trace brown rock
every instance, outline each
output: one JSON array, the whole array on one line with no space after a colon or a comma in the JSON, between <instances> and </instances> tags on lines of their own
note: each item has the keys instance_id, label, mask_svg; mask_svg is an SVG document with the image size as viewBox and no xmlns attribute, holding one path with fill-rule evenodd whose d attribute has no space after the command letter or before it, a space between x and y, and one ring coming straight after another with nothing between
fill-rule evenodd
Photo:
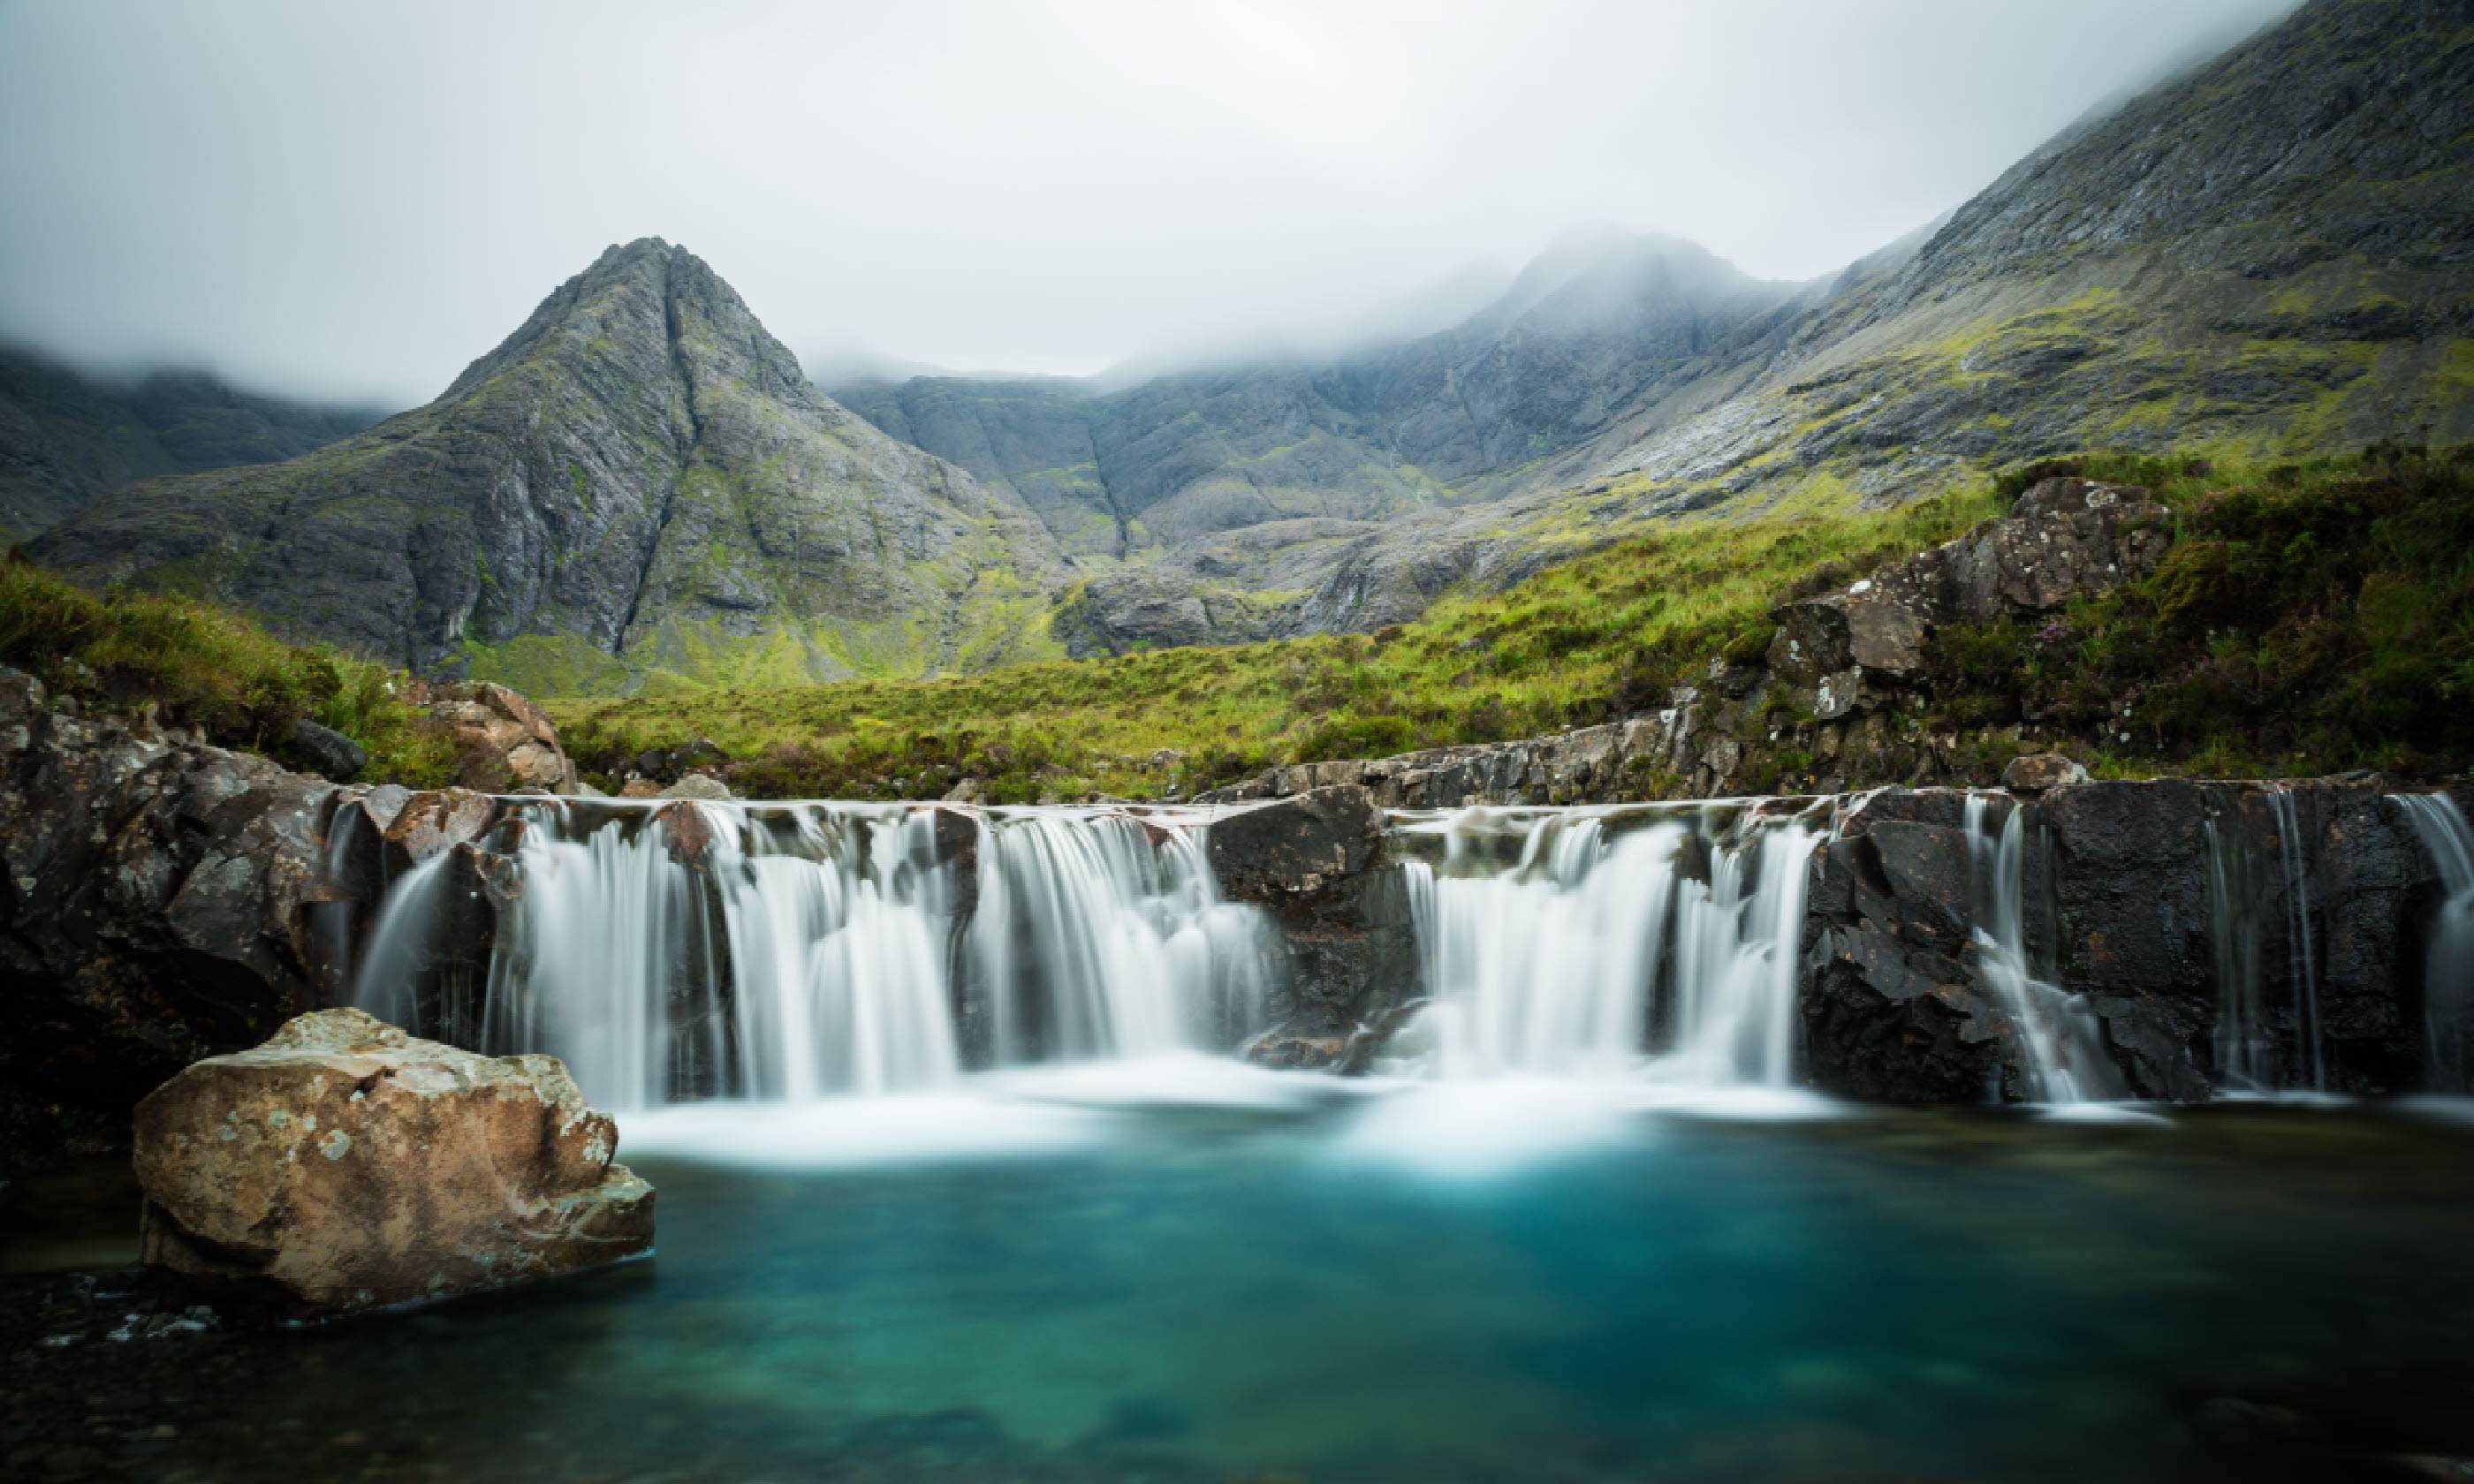
<instances>
[{"instance_id":1,"label":"brown rock","mask_svg":"<svg viewBox=\"0 0 2474 1484\"><path fill-rule=\"evenodd\" d=\"M2065 755L2057 754L2024 754L2011 760L2001 775L2001 787L2017 790L2046 790L2085 782L2089 776L2083 767Z\"/></svg>"},{"instance_id":2,"label":"brown rock","mask_svg":"<svg viewBox=\"0 0 2474 1484\"><path fill-rule=\"evenodd\" d=\"M459 760L459 783L488 792L504 792L526 786L563 792L573 785L574 776L548 717L527 698L502 685L484 682L435 682L415 681L412 700L426 710L430 726L444 732L455 746Z\"/></svg>"},{"instance_id":3,"label":"brown rock","mask_svg":"<svg viewBox=\"0 0 2474 1484\"><path fill-rule=\"evenodd\" d=\"M136 1109L134 1163L145 1193L141 1255L178 1298L201 1297L242 1318L297 1323L502 1286L645 1253L653 1236L653 1190L614 1159L618 1135L613 1119L590 1108L559 1061L536 1055L493 1059L414 1038L355 1009L300 1016L256 1049L195 1063L147 1097Z\"/></svg>"},{"instance_id":4,"label":"brown rock","mask_svg":"<svg viewBox=\"0 0 2474 1484\"><path fill-rule=\"evenodd\" d=\"M485 795L462 787L418 793L402 802L384 829L383 839L401 852L400 866L417 865L456 845L472 841L487 830L496 814L497 803Z\"/></svg>"}]
</instances>

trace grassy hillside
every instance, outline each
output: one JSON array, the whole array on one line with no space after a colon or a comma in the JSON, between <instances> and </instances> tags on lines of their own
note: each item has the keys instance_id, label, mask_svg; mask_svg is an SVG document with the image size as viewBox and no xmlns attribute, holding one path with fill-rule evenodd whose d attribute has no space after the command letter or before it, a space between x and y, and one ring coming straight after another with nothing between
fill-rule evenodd
<instances>
[{"instance_id":1,"label":"grassy hillside","mask_svg":"<svg viewBox=\"0 0 2474 1484\"><path fill-rule=\"evenodd\" d=\"M163 725L200 728L211 742L297 763L283 743L296 721L308 717L356 739L371 754L362 779L435 787L448 779L454 760L446 739L416 725L418 713L398 700L393 672L327 647L290 645L247 618L187 599L137 592L95 596L12 552L0 562L0 662L35 674L53 693L103 710L133 712L150 705Z\"/></svg>"},{"instance_id":2,"label":"grassy hillside","mask_svg":"<svg viewBox=\"0 0 2474 1484\"><path fill-rule=\"evenodd\" d=\"M1509 739L1663 705L1666 688L1703 678L1719 657L1757 663L1776 602L1824 590L2002 513L2028 477L2061 467L2150 486L2173 512L2176 540L2152 577L2043 621L1947 629L1935 637L1931 725L1985 734L2029 720L2075 737L2098 772L2293 776L2365 766L2425 774L2463 767L2474 741L2474 448L2446 455L2385 446L2346 459L2228 467L2191 458L2106 454L2015 470L1976 490L1883 514L1687 526L1553 568L1502 594L1443 602L1419 620L1373 634L1017 667L961 679L552 704L579 763L618 777L642 749L709 738L733 755L732 781L764 797L937 797L964 775L987 778L1001 801L1095 789L1133 798L1194 789L1286 762L1387 754L1432 745ZM1183 750L1184 759L1153 764L1158 749Z\"/></svg>"}]
</instances>

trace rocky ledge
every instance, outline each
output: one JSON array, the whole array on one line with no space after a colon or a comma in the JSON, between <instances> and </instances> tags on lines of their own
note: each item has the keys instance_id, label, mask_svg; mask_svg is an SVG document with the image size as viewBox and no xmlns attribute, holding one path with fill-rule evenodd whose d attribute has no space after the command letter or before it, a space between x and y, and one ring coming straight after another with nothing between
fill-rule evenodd
<instances>
[{"instance_id":1,"label":"rocky ledge","mask_svg":"<svg viewBox=\"0 0 2474 1484\"><path fill-rule=\"evenodd\" d=\"M616 1160L617 1125L590 1107L559 1061L536 1055L491 1059L409 1035L348 1008L300 1016L254 1050L206 1059L186 1067L137 1106L133 1161L144 1191L142 1256L175 1304L198 1299L228 1314L264 1322L302 1322L433 1300L546 1277L648 1252L653 1236L653 1189Z\"/></svg>"}]
</instances>

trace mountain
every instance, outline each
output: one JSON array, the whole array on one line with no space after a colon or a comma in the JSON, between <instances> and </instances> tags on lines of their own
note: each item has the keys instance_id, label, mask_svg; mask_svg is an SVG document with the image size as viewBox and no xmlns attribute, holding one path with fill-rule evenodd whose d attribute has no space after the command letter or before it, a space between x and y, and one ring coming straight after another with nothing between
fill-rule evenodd
<instances>
[{"instance_id":1,"label":"mountain","mask_svg":"<svg viewBox=\"0 0 2474 1484\"><path fill-rule=\"evenodd\" d=\"M376 409L308 405L244 393L201 371L162 371L130 383L95 378L31 350L0 347L0 542L23 541L61 520L106 490L135 479L286 459L312 450L368 426L382 415Z\"/></svg>"},{"instance_id":2,"label":"mountain","mask_svg":"<svg viewBox=\"0 0 2474 1484\"><path fill-rule=\"evenodd\" d=\"M880 432L820 394L724 280L687 250L649 237L612 250L550 295L512 337L469 367L436 401L284 464L138 482L99 497L33 545L34 555L89 584L127 583L204 594L258 614L286 634L323 638L443 676L469 674L551 694L725 682L784 683L863 675L920 676L1055 654L1046 616L1065 574L1055 541L1011 494Z\"/></svg>"},{"instance_id":3,"label":"mountain","mask_svg":"<svg viewBox=\"0 0 2474 1484\"><path fill-rule=\"evenodd\" d=\"M2224 54L2061 133L1927 233L1887 248L1778 308L1713 323L1692 357L1652 375L1603 338L1588 353L1517 363L1488 393L1559 395L1567 411L1519 462L1504 435L1419 448L1419 466L1477 505L1412 514L1335 540L1326 533L1278 565L1278 591L1260 595L1172 550L1144 578L1095 578L1065 611L1059 631L1078 654L1166 641L1162 615L1249 609L1225 637L1371 629L1405 618L1447 591L1514 583L1547 563L1682 520L1809 514L1900 504L1981 476L1986 468L2084 447L2189 448L2268 459L2352 448L2384 437L2474 440L2474 9L2460 0L2316 0ZM1443 360L1495 332L1484 316L1421 347ZM1568 301L1620 305L1622 294L1591 287Z\"/></svg>"},{"instance_id":4,"label":"mountain","mask_svg":"<svg viewBox=\"0 0 2474 1484\"><path fill-rule=\"evenodd\" d=\"M1752 279L1696 246L1675 239L1598 231L1569 236L1530 266L1493 302L1452 328L1323 363L1296 361L1176 371L1111 392L1084 380L925 377L835 387L834 395L885 431L1018 492L1086 569L1148 562L1178 544L1244 527L1302 518L1380 521L1491 497L1518 487L1540 460L1588 439L1617 410L1659 388L1694 379L1728 337L1793 300L1798 286Z\"/></svg>"}]
</instances>

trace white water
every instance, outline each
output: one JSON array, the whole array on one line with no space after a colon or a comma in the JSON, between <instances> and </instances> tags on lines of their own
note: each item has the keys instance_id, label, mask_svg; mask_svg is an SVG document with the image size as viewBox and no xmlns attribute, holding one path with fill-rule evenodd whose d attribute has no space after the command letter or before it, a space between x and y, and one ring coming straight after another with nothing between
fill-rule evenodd
<instances>
[{"instance_id":1,"label":"white water","mask_svg":"<svg viewBox=\"0 0 2474 1484\"><path fill-rule=\"evenodd\" d=\"M1976 941L1981 976L2019 1030L2029 1100L2062 1108L2126 1098L2121 1074L2104 1052L2101 1025L2082 998L2036 977L2029 968L2025 929L2025 807L2013 803L1997 833L1985 820L1993 796L1971 792L1965 804L1965 825L1977 889Z\"/></svg>"},{"instance_id":2,"label":"white water","mask_svg":"<svg viewBox=\"0 0 2474 1484\"><path fill-rule=\"evenodd\" d=\"M2244 830L2228 831L2216 813L2206 821L2211 905L2211 945L2219 1001L2213 1041L2219 1080L2247 1092L2324 1091L2327 1078L2317 993L2317 966L2309 893L2309 864L2293 793L2283 787L2264 791L2277 839L2274 867L2283 920L2292 1030L2291 1046L2269 1022L2264 980L2264 938L2268 927L2260 906L2270 891L2260 853Z\"/></svg>"},{"instance_id":3,"label":"white water","mask_svg":"<svg viewBox=\"0 0 2474 1484\"><path fill-rule=\"evenodd\" d=\"M2429 1089L2436 1093L2474 1092L2474 831L2452 798L2444 793L2389 796L2409 815L2440 874L2444 898L2430 932L2424 969L2424 1002L2430 1059Z\"/></svg>"},{"instance_id":4,"label":"white water","mask_svg":"<svg viewBox=\"0 0 2474 1484\"><path fill-rule=\"evenodd\" d=\"M980 818L975 878L980 907L963 927L956 868L938 862L934 810L902 806L675 803L658 817L621 807L523 804L484 991L439 981L431 964L453 891L468 889L449 853L433 857L394 885L374 930L352 1001L418 1033L448 1036L499 1053L535 1049L562 1057L594 1101L624 1109L716 1092L785 1100L931 1089L955 1080L966 1059L959 1028L982 1006L994 1063L1118 1057L1228 1044L1258 1025L1278 967L1278 939L1258 910L1220 900L1194 819L1152 834L1132 817L1102 811L997 811ZM682 863L677 846L704 835L700 870Z\"/></svg>"},{"instance_id":5,"label":"white water","mask_svg":"<svg viewBox=\"0 0 2474 1484\"><path fill-rule=\"evenodd\" d=\"M1796 963L1807 863L1818 837L1800 821L1766 821L1697 808L1671 810L1611 840L1612 810L1464 811L1410 821L1408 830L1444 836L1443 863L1408 862L1410 896L1432 1008L1396 1044L1423 1048L1427 1071L1449 1080L1525 1074L1592 1077L1637 1075L1676 1086L1785 1088L1794 1080ZM1519 854L1508 868L1489 859L1485 847L1519 832ZM1709 863L1706 885L1678 868L1687 847ZM1670 1031L1659 1055L1651 1056L1651 1028L1662 1002Z\"/></svg>"}]
</instances>

